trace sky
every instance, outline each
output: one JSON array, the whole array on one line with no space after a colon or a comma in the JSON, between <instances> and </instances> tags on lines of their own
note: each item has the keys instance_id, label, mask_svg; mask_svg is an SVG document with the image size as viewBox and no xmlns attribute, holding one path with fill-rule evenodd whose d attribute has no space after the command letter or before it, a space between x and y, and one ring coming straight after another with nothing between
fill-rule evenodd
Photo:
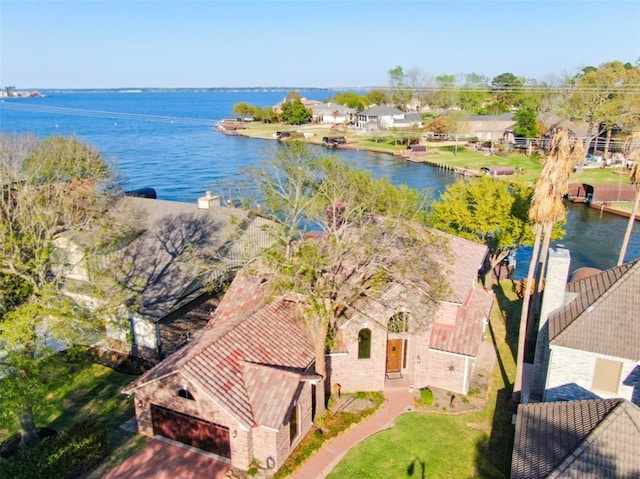
<instances>
[{"instance_id":1,"label":"sky","mask_svg":"<svg viewBox=\"0 0 640 479\"><path fill-rule=\"evenodd\" d=\"M303 87L346 88L389 86L389 70L400 65L404 71L417 70L427 79L446 74L478 73L491 79L504 72L539 81L552 81L587 66L596 66L611 60L635 63L640 57L640 1L542 0L533 1L329 0L320 1L178 0L0 0L0 89L10 85L20 89L92 88Z\"/></svg>"}]
</instances>

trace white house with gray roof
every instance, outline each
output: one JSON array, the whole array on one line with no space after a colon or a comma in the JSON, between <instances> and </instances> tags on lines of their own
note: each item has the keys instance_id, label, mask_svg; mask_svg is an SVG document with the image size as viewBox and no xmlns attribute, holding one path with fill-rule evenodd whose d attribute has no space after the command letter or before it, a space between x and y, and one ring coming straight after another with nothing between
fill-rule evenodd
<instances>
[{"instance_id":1,"label":"white house with gray roof","mask_svg":"<svg viewBox=\"0 0 640 479\"><path fill-rule=\"evenodd\" d=\"M357 117L356 125L356 129L368 131L383 129L398 128L418 127L422 126L421 116L417 113L409 113L401 111L397 108L384 105L376 105L360 112Z\"/></svg>"},{"instance_id":2,"label":"white house with gray roof","mask_svg":"<svg viewBox=\"0 0 640 479\"><path fill-rule=\"evenodd\" d=\"M532 388L532 398L550 401L621 397L640 406L640 259L567 283L565 290L559 288L557 282L566 281L568 268L567 254L560 255L555 252L549 257L549 268L537 347ZM556 296L560 302L557 308L544 307L551 296Z\"/></svg>"},{"instance_id":3,"label":"white house with gray roof","mask_svg":"<svg viewBox=\"0 0 640 479\"><path fill-rule=\"evenodd\" d=\"M59 250L65 253L57 255L62 260L58 267L58 273L64 280L67 293L95 310L109 299L96 297L93 283L106 279L120 285L115 290L122 298L120 321L108 321L107 336L109 346L129 350L137 356L152 359L159 359L170 350L161 342L163 319L205 294L204 283L223 279L247 260L255 257L263 247L268 247L273 241L268 228L271 220L244 209L220 205L219 198L209 193L199 199L197 204L135 197L123 197L112 211L116 218L130 225L131 233L108 253L89 259L83 246L83 236L88 233L66 232L55 240ZM97 267L89 268L88 261L98 262Z\"/></svg>"}]
</instances>

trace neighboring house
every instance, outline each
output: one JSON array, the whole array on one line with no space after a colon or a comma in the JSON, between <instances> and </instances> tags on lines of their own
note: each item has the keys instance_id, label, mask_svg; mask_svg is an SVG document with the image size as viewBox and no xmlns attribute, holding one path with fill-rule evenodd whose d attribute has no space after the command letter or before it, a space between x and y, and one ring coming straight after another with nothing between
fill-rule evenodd
<instances>
[{"instance_id":1,"label":"neighboring house","mask_svg":"<svg viewBox=\"0 0 640 479\"><path fill-rule=\"evenodd\" d=\"M510 478L515 479L578 478L608 479L606 478L640 478L640 408L622 399L598 399L579 401L567 401L519 405L517 416Z\"/></svg>"},{"instance_id":2,"label":"neighboring house","mask_svg":"<svg viewBox=\"0 0 640 479\"><path fill-rule=\"evenodd\" d=\"M265 228L271 221L247 210L221 206L219 198L208 193L194 204L124 196L115 208L116 223L129 224L132 232L111 253L92 259L86 258L83 246L87 233L66 232L56 239L56 244L64 254L58 273L64 278L67 292L95 308L101 304L101 300L93 296L88 287L91 283L102 280L87 268L87 261L98 262L97 270L120 285L118 289L129 301L120 314L128 325L122 326L123 321L109 321L107 328L108 347L129 350L134 355L149 359L160 359L173 349L162 344L162 327L168 323L164 320L178 310L187 312L191 303L198 305L202 302L203 286L198 258L209 258L209 279L223 280L246 260L255 256L260 249L270 245L272 240Z\"/></svg>"},{"instance_id":3,"label":"neighboring house","mask_svg":"<svg viewBox=\"0 0 640 479\"><path fill-rule=\"evenodd\" d=\"M422 121L419 113L406 113L396 108L383 105L376 105L357 114L356 129L369 131L374 130L396 128L405 128L417 126L418 127L422 126Z\"/></svg>"},{"instance_id":4,"label":"neighboring house","mask_svg":"<svg viewBox=\"0 0 640 479\"><path fill-rule=\"evenodd\" d=\"M312 385L319 379L314 373L314 347L300 325L297 304L282 297L272 300L267 277L253 266L238 273L208 325L199 337L142 376L124 390L125 394L133 395L139 432L149 436L160 435L214 453L239 469L248 470L255 459L262 467L277 470L312 426Z\"/></svg>"},{"instance_id":5,"label":"neighboring house","mask_svg":"<svg viewBox=\"0 0 640 479\"><path fill-rule=\"evenodd\" d=\"M493 302L493 295L477 283L478 273L488 251L485 246L463 239L443 234L443 241L448 241L452 263L443 265L445 276L449 278L450 293L437 305L434 317L425 317L425 307L420 305L420 297L428 293L421 286L399 282L392 283L381 300L360 301L354 308L356 312L339 328L338 345L326 359L331 384L346 392L365 390L382 390L387 379L404 378L416 388L432 386L467 395L474 370L476 358Z\"/></svg>"},{"instance_id":6,"label":"neighboring house","mask_svg":"<svg viewBox=\"0 0 640 479\"><path fill-rule=\"evenodd\" d=\"M567 250L551 251L549 262L533 378L532 398L548 401L622 397L640 406L640 323L639 319L640 303L640 259L569 282L566 286L566 294L562 285L566 280L570 258Z\"/></svg>"},{"instance_id":7,"label":"neighboring house","mask_svg":"<svg viewBox=\"0 0 640 479\"><path fill-rule=\"evenodd\" d=\"M347 107L343 105L328 103L320 103L311 107L312 113L312 120L319 123L330 124L348 124L353 122L356 114L356 109Z\"/></svg>"},{"instance_id":8,"label":"neighboring house","mask_svg":"<svg viewBox=\"0 0 640 479\"><path fill-rule=\"evenodd\" d=\"M318 100L311 100L303 97L299 100L305 107L311 110L319 105L324 103ZM288 101L286 98L276 104L272 107L273 111L278 114L282 113L282 105Z\"/></svg>"},{"instance_id":9,"label":"neighboring house","mask_svg":"<svg viewBox=\"0 0 640 479\"><path fill-rule=\"evenodd\" d=\"M505 130L511 130L515 123L512 113L504 113L499 115L470 115L462 122L461 131L471 137L475 137L482 141L492 141L496 142L501 141L504 137Z\"/></svg>"}]
</instances>

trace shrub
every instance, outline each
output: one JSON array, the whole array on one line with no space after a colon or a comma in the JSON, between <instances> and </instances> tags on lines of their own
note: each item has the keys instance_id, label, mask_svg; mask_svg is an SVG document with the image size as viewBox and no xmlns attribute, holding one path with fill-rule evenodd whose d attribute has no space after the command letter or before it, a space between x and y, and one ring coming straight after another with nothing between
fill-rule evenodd
<instances>
[{"instance_id":1,"label":"shrub","mask_svg":"<svg viewBox=\"0 0 640 479\"><path fill-rule=\"evenodd\" d=\"M35 446L21 450L15 457L5 463L0 471L0 478L5 479L27 478L32 479L67 479L79 477L83 473L95 465L105 454L108 448L107 430L105 426L94 421L83 421L72 426L56 437L45 439Z\"/></svg>"},{"instance_id":2,"label":"shrub","mask_svg":"<svg viewBox=\"0 0 640 479\"><path fill-rule=\"evenodd\" d=\"M427 406L431 406L433 404L434 398L433 392L428 388L424 388L420 390L421 400L423 405Z\"/></svg>"}]
</instances>

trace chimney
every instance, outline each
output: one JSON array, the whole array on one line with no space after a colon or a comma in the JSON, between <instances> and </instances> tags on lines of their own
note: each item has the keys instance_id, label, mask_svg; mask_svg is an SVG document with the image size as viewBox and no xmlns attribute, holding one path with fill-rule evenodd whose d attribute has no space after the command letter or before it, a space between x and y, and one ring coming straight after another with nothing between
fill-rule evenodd
<instances>
[{"instance_id":1,"label":"chimney","mask_svg":"<svg viewBox=\"0 0 640 479\"><path fill-rule=\"evenodd\" d=\"M566 287L571 259L569 250L557 244L557 250L550 249L548 258L544 292L542 302L532 375L529 391L530 395L525 402L544 400L548 365L550 357L549 340L549 330L548 319L549 315L566 304Z\"/></svg>"},{"instance_id":2,"label":"chimney","mask_svg":"<svg viewBox=\"0 0 640 479\"><path fill-rule=\"evenodd\" d=\"M211 191L206 191L205 196L198 198L197 203L199 209L210 209L214 207L220 207L221 203L220 196L212 195Z\"/></svg>"}]
</instances>

